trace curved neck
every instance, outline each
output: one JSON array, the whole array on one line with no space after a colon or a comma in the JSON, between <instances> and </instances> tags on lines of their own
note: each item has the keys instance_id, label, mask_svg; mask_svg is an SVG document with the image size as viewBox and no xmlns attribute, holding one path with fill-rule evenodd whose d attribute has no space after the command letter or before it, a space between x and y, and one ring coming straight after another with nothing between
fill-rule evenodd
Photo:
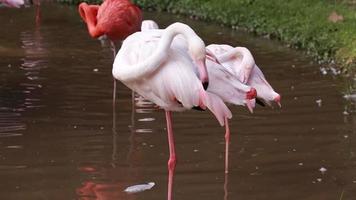
<instances>
[{"instance_id":1,"label":"curved neck","mask_svg":"<svg viewBox=\"0 0 356 200\"><path fill-rule=\"evenodd\" d=\"M98 5L89 5L86 3L81 3L79 6L78 10L82 19L86 22L89 33L92 37L96 38L104 34L104 32L98 29L97 26L97 15L99 7Z\"/></svg>"},{"instance_id":2,"label":"curved neck","mask_svg":"<svg viewBox=\"0 0 356 200\"><path fill-rule=\"evenodd\" d=\"M249 50L247 48L243 47L236 47L224 53L217 56L217 60L222 63L231 60L229 59L241 58L241 64L238 66L233 66L236 67L243 67L245 71L249 74L254 66L255 66L255 62L253 56Z\"/></svg>"},{"instance_id":3,"label":"curved neck","mask_svg":"<svg viewBox=\"0 0 356 200\"><path fill-rule=\"evenodd\" d=\"M158 69L165 60L168 54L167 53L173 40L176 35L181 34L186 40L189 46L189 49L196 48L201 48L205 53L205 47L204 43L195 33L190 27L184 24L180 23L174 23L166 28L163 32L157 48L150 57L143 61L131 66L117 66L119 75L121 80L126 81L131 81L143 78L145 76L149 76Z\"/></svg>"}]
</instances>

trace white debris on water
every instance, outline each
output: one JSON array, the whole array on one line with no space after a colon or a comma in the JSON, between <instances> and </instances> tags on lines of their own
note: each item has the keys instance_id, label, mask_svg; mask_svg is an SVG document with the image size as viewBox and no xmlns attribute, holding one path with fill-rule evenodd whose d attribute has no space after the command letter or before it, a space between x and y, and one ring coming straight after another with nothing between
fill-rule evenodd
<instances>
[{"instance_id":1,"label":"white debris on water","mask_svg":"<svg viewBox=\"0 0 356 200\"><path fill-rule=\"evenodd\" d=\"M326 75L329 73L333 75L339 75L341 74L341 70L336 68L337 67L328 66L326 67L321 67L320 70L321 74Z\"/></svg>"},{"instance_id":2,"label":"white debris on water","mask_svg":"<svg viewBox=\"0 0 356 200\"><path fill-rule=\"evenodd\" d=\"M94 72L98 72L100 70L98 68L94 68L93 71Z\"/></svg>"},{"instance_id":3,"label":"white debris on water","mask_svg":"<svg viewBox=\"0 0 356 200\"><path fill-rule=\"evenodd\" d=\"M198 149L194 149L193 152L195 152L195 153L200 151Z\"/></svg>"},{"instance_id":4,"label":"white debris on water","mask_svg":"<svg viewBox=\"0 0 356 200\"><path fill-rule=\"evenodd\" d=\"M327 73L327 69L325 67L321 67L320 70L320 72L324 75L328 74Z\"/></svg>"},{"instance_id":5,"label":"white debris on water","mask_svg":"<svg viewBox=\"0 0 356 200\"><path fill-rule=\"evenodd\" d=\"M346 100L349 100L356 101L356 93L352 94L347 94L343 96Z\"/></svg>"},{"instance_id":6,"label":"white debris on water","mask_svg":"<svg viewBox=\"0 0 356 200\"><path fill-rule=\"evenodd\" d=\"M322 105L322 101L323 100L319 99L315 101L320 108Z\"/></svg>"},{"instance_id":7,"label":"white debris on water","mask_svg":"<svg viewBox=\"0 0 356 200\"><path fill-rule=\"evenodd\" d=\"M349 136L348 135L344 135L344 137L346 140Z\"/></svg>"},{"instance_id":8,"label":"white debris on water","mask_svg":"<svg viewBox=\"0 0 356 200\"><path fill-rule=\"evenodd\" d=\"M320 182L323 180L321 178L317 178L317 181Z\"/></svg>"},{"instance_id":9,"label":"white debris on water","mask_svg":"<svg viewBox=\"0 0 356 200\"><path fill-rule=\"evenodd\" d=\"M154 182L150 182L145 184L140 184L127 187L124 191L124 192L131 193L136 193L143 192L143 191L152 189L155 185L155 183Z\"/></svg>"},{"instance_id":10,"label":"white debris on water","mask_svg":"<svg viewBox=\"0 0 356 200\"><path fill-rule=\"evenodd\" d=\"M300 166L303 166L304 164L302 162L297 164Z\"/></svg>"},{"instance_id":11,"label":"white debris on water","mask_svg":"<svg viewBox=\"0 0 356 200\"><path fill-rule=\"evenodd\" d=\"M322 167L318 170L323 174L328 170L326 168Z\"/></svg>"},{"instance_id":12,"label":"white debris on water","mask_svg":"<svg viewBox=\"0 0 356 200\"><path fill-rule=\"evenodd\" d=\"M349 113L345 110L343 113L343 115L349 115Z\"/></svg>"}]
</instances>

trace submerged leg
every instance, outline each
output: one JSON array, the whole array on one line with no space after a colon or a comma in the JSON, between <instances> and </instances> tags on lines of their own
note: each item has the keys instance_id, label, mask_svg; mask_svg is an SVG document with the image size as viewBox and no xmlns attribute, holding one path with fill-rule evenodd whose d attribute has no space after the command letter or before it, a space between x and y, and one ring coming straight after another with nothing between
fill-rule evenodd
<instances>
[{"instance_id":1,"label":"submerged leg","mask_svg":"<svg viewBox=\"0 0 356 200\"><path fill-rule=\"evenodd\" d=\"M224 200L227 200L228 198L228 175L229 174L225 173L224 188Z\"/></svg>"},{"instance_id":2,"label":"submerged leg","mask_svg":"<svg viewBox=\"0 0 356 200\"><path fill-rule=\"evenodd\" d=\"M117 85L116 80L113 76L113 106L115 109L116 99L116 89ZM114 42L110 40L111 49L113 52L113 60L115 60L116 52L116 47Z\"/></svg>"},{"instance_id":3,"label":"submerged leg","mask_svg":"<svg viewBox=\"0 0 356 200\"><path fill-rule=\"evenodd\" d=\"M169 149L170 155L168 163L169 176L168 179L168 200L172 200L172 194L173 184L174 172L176 164L176 159L175 148L173 132L172 125L172 115L170 111L166 111L167 129L168 135Z\"/></svg>"},{"instance_id":4,"label":"submerged leg","mask_svg":"<svg viewBox=\"0 0 356 200\"><path fill-rule=\"evenodd\" d=\"M225 147L225 173L228 173L229 165L228 167L229 151L230 136L230 132L228 120L229 119L225 118L225 127L226 131L225 136L225 144L226 142Z\"/></svg>"}]
</instances>

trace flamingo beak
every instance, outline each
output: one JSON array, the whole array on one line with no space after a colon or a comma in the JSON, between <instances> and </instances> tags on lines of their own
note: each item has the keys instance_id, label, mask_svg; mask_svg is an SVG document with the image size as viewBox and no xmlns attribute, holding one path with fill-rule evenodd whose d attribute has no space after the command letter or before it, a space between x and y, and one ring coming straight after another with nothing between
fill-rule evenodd
<instances>
[{"instance_id":1,"label":"flamingo beak","mask_svg":"<svg viewBox=\"0 0 356 200\"><path fill-rule=\"evenodd\" d=\"M265 107L266 106L264 102L262 102L264 101L256 97L256 103L263 107Z\"/></svg>"},{"instance_id":2,"label":"flamingo beak","mask_svg":"<svg viewBox=\"0 0 356 200\"><path fill-rule=\"evenodd\" d=\"M281 98L281 96L279 95L275 97L274 100L279 107L281 108L281 102L280 104Z\"/></svg>"},{"instance_id":3,"label":"flamingo beak","mask_svg":"<svg viewBox=\"0 0 356 200\"><path fill-rule=\"evenodd\" d=\"M208 73L207 68L205 62L205 57L204 59L198 60L196 62L198 68L199 74L200 79L205 90L207 90L209 83Z\"/></svg>"},{"instance_id":4,"label":"flamingo beak","mask_svg":"<svg viewBox=\"0 0 356 200\"><path fill-rule=\"evenodd\" d=\"M255 106L255 99L246 99L246 104L245 102L246 106L251 113L253 113L253 110Z\"/></svg>"}]
</instances>

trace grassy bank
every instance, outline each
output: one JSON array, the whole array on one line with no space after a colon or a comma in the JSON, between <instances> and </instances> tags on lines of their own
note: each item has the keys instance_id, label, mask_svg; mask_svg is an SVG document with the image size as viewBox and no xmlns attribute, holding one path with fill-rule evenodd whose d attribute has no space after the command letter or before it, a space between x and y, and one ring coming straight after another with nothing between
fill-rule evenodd
<instances>
[{"instance_id":1,"label":"grassy bank","mask_svg":"<svg viewBox=\"0 0 356 200\"><path fill-rule=\"evenodd\" d=\"M235 28L242 28L260 35L264 35L274 39L278 39L294 48L303 49L310 55L320 61L329 62L335 62L346 71L356 71L356 10L355 1L351 0L342 1L330 0L274 0L272 1L260 0L162 0L132 0L145 9L149 9L193 16L199 19L217 22ZM338 14L333 17L341 21L333 22L328 18L334 10ZM71 1L76 4L79 0L61 0L64 1ZM91 2L99 2L95 0Z\"/></svg>"}]
</instances>

